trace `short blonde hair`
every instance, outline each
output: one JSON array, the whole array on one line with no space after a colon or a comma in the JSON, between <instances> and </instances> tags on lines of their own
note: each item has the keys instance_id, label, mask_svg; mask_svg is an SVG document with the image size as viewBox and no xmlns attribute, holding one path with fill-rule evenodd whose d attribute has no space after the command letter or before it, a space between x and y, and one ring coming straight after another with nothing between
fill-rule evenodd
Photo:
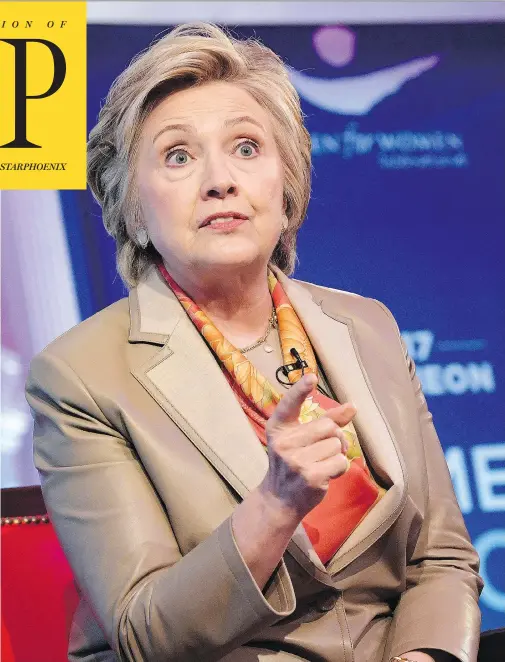
<instances>
[{"instance_id":1,"label":"short blonde hair","mask_svg":"<svg viewBox=\"0 0 505 662\"><path fill-rule=\"evenodd\" d=\"M135 57L114 82L100 111L97 124L90 132L88 146L88 183L95 198L102 208L104 226L116 242L116 261L118 273L128 288L135 286L160 255L150 242L144 249L135 241L136 233L143 225L135 182L135 165L140 135L144 121L157 104L172 93L211 82L222 81L233 83L247 91L271 116L275 139L284 169L284 203L288 224L272 254L271 261L289 276L294 270L296 258L296 236L305 216L310 196L311 176L311 138L306 128L298 94L289 79L288 70L279 56L255 39L237 39L216 24L198 22L178 26Z\"/></svg>"}]
</instances>

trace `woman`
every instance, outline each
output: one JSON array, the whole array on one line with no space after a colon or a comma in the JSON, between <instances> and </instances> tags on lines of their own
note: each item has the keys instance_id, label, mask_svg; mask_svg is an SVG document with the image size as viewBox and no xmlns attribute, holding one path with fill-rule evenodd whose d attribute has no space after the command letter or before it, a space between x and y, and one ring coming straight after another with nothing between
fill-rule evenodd
<instances>
[{"instance_id":1,"label":"woman","mask_svg":"<svg viewBox=\"0 0 505 662\"><path fill-rule=\"evenodd\" d=\"M116 241L118 269L131 294L60 336L32 361L26 394L34 416L35 458L47 507L83 595L71 630L69 660L176 660L377 662L398 656L414 662L475 661L479 631L477 555L470 543L412 361L405 355L397 325L388 310L374 300L290 279L295 259L296 234L305 215L310 191L310 141L297 97L281 59L256 41L237 41L214 25L198 24L177 27L130 64L113 85L89 142L89 184L102 209L105 226Z\"/></svg>"}]
</instances>

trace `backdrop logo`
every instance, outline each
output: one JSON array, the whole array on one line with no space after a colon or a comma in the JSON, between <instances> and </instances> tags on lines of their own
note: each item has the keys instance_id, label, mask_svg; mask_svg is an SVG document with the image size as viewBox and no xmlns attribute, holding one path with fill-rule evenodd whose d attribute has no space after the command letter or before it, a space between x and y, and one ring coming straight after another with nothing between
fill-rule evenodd
<instances>
[{"instance_id":1,"label":"backdrop logo","mask_svg":"<svg viewBox=\"0 0 505 662\"><path fill-rule=\"evenodd\" d=\"M0 106L0 189L73 189L86 187L86 19L85 2L8 2L3 4L0 25L0 95L2 99Z\"/></svg>"},{"instance_id":2,"label":"backdrop logo","mask_svg":"<svg viewBox=\"0 0 505 662\"><path fill-rule=\"evenodd\" d=\"M438 63L439 57L434 55L428 57L418 58L402 64L359 76L353 77L330 79L314 78L291 69L290 72L293 83L304 98L320 108L335 113L343 115L365 115L375 106L387 97L397 93L406 82L419 76L426 71L434 67Z\"/></svg>"},{"instance_id":3,"label":"backdrop logo","mask_svg":"<svg viewBox=\"0 0 505 662\"><path fill-rule=\"evenodd\" d=\"M468 157L464 149L463 136L449 131L419 131L414 128L395 131L362 131L357 121L350 121L342 132L311 132L313 155L334 154L346 159L374 155L380 167L391 169L462 167L468 165ZM416 79L437 66L440 59L437 54L431 54L353 77L320 78L289 68L291 80L301 97L320 109L342 116L364 117L386 98L398 94L406 83ZM355 58L355 35L351 29L341 26L329 26L317 29L313 36L313 46L320 59L334 67L343 68Z\"/></svg>"},{"instance_id":4,"label":"backdrop logo","mask_svg":"<svg viewBox=\"0 0 505 662\"><path fill-rule=\"evenodd\" d=\"M338 154L345 160L372 154L376 156L377 162L382 168L394 169L462 167L468 165L468 157L464 149L463 135L457 133L440 131L424 132L409 130L382 132L384 131L369 132L360 130L358 122L349 122L342 133L311 133L313 155Z\"/></svg>"}]
</instances>

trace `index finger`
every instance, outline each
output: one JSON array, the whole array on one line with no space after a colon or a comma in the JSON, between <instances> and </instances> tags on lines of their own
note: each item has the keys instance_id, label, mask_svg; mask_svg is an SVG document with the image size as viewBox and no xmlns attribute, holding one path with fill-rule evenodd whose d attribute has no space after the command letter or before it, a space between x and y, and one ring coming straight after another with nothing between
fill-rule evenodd
<instances>
[{"instance_id":1,"label":"index finger","mask_svg":"<svg viewBox=\"0 0 505 662\"><path fill-rule=\"evenodd\" d=\"M306 398L312 390L317 382L317 378L313 373L305 375L294 384L291 388L281 399L278 403L275 410L270 419L272 425L279 425L287 423L297 422L300 414L301 407Z\"/></svg>"}]
</instances>

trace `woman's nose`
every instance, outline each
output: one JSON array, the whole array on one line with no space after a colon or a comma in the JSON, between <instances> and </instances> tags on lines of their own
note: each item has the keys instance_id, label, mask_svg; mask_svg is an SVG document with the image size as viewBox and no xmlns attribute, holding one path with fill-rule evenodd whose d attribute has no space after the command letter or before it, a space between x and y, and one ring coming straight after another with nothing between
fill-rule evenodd
<instances>
[{"instance_id":1,"label":"woman's nose","mask_svg":"<svg viewBox=\"0 0 505 662\"><path fill-rule=\"evenodd\" d=\"M204 178L202 182L201 193L203 199L216 198L223 199L229 195L233 196L237 194L237 185L232 175L223 160L215 157L207 161Z\"/></svg>"}]
</instances>

